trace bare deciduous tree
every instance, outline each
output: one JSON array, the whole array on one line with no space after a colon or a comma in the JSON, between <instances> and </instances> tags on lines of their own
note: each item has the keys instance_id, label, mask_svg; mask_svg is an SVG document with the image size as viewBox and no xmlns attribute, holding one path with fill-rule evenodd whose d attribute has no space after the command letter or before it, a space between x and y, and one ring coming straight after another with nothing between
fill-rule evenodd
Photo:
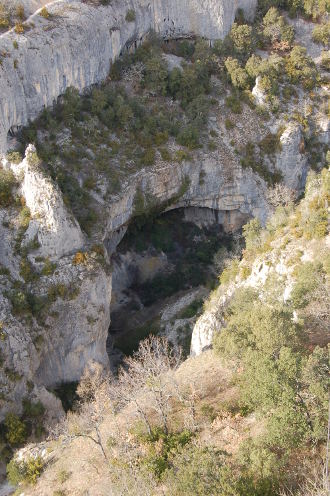
<instances>
[{"instance_id":1,"label":"bare deciduous tree","mask_svg":"<svg viewBox=\"0 0 330 496\"><path fill-rule=\"evenodd\" d=\"M63 421L56 426L51 433L51 437L57 438L62 435L66 440L78 437L82 437L90 440L99 447L105 459L107 459L105 447L101 434L100 427L105 418L112 414L112 409L109 392L109 377L104 371L103 365L93 362L87 366L77 390L77 393L80 399L74 412L69 411Z\"/></svg>"},{"instance_id":2,"label":"bare deciduous tree","mask_svg":"<svg viewBox=\"0 0 330 496\"><path fill-rule=\"evenodd\" d=\"M150 411L154 412L160 420L162 427L167 434L168 430L168 414L171 407L171 399L175 397L177 393L177 389L175 386L174 373L181 361L181 355L173 350L166 339L162 337L151 336L141 342L138 351L131 357L126 358L123 366L119 371L118 378L111 383L111 396L115 404L115 408L118 410L130 403L134 405L137 413L143 421L149 434L151 433L151 420Z\"/></svg>"},{"instance_id":3,"label":"bare deciduous tree","mask_svg":"<svg viewBox=\"0 0 330 496\"><path fill-rule=\"evenodd\" d=\"M267 192L267 197L268 201L272 207L276 208L279 206L288 206L293 203L294 203L297 198L297 192L283 184L279 183L272 188L269 188Z\"/></svg>"}]
</instances>

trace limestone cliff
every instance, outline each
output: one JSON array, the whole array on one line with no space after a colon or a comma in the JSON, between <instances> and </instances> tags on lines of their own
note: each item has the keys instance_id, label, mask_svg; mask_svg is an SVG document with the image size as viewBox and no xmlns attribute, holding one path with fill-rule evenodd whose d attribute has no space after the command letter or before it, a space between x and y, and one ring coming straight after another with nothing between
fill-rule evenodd
<instances>
[{"instance_id":1,"label":"limestone cliff","mask_svg":"<svg viewBox=\"0 0 330 496\"><path fill-rule=\"evenodd\" d=\"M138 45L151 28L165 38L198 35L211 40L223 38L229 31L238 8L243 8L248 18L253 15L257 0L208 0L201 2L197 0L132 0L115 0L107 7L95 6L76 0L58 0L46 5L51 17L44 19L37 10L28 20L26 32L18 35L12 30L0 36L0 52L5 54L0 65L0 153L7 149L7 133L16 131L18 127L26 124L31 119L35 118L44 106L49 106L70 86L74 86L81 91L90 86L104 80L107 76L112 62L124 51ZM135 22L129 22L125 19L128 9L135 10ZM18 50L12 46L15 40L18 44Z\"/></svg>"}]
</instances>

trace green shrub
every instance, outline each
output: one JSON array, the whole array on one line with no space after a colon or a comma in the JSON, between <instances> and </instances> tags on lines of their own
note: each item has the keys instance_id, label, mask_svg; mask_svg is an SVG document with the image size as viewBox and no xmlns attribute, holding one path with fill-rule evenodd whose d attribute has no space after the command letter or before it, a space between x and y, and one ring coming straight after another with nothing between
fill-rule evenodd
<instances>
[{"instance_id":1,"label":"green shrub","mask_svg":"<svg viewBox=\"0 0 330 496\"><path fill-rule=\"evenodd\" d=\"M14 459L11 460L7 466L7 475L9 482L13 485L17 485L21 482L25 482L29 484L35 484L40 476L44 467L44 463L41 457L33 458L31 458L23 462L19 462Z\"/></svg>"},{"instance_id":2,"label":"green shrub","mask_svg":"<svg viewBox=\"0 0 330 496\"><path fill-rule=\"evenodd\" d=\"M189 496L193 495L200 496L221 495L223 496L236 495L235 488L234 477L230 477L230 471L225 469L224 464L225 459L222 452L210 447L204 448L192 445L189 445L178 454L173 460L171 469L167 471L165 479L167 486L171 488L171 496Z\"/></svg>"},{"instance_id":3,"label":"green shrub","mask_svg":"<svg viewBox=\"0 0 330 496\"><path fill-rule=\"evenodd\" d=\"M20 152L16 151L9 151L6 155L6 159L10 162L15 164L19 164L23 159L22 155Z\"/></svg>"},{"instance_id":4,"label":"green shrub","mask_svg":"<svg viewBox=\"0 0 330 496\"><path fill-rule=\"evenodd\" d=\"M167 161L167 162L171 161L172 157L170 151L166 148L162 147L164 148L160 148L159 151L161 155L162 160Z\"/></svg>"},{"instance_id":5,"label":"green shrub","mask_svg":"<svg viewBox=\"0 0 330 496\"><path fill-rule=\"evenodd\" d=\"M19 222L20 228L24 230L25 232L28 227L31 219L31 213L28 207L24 205L20 211L19 218Z\"/></svg>"},{"instance_id":6,"label":"green shrub","mask_svg":"<svg viewBox=\"0 0 330 496\"><path fill-rule=\"evenodd\" d=\"M145 66L145 72L143 81L145 86L149 89L157 94L161 95L165 95L167 90L167 85L168 71L167 64L159 55L151 57L146 63Z\"/></svg>"},{"instance_id":7,"label":"green shrub","mask_svg":"<svg viewBox=\"0 0 330 496\"><path fill-rule=\"evenodd\" d=\"M70 472L64 469L63 469L59 471L57 475L57 478L60 483L63 484L70 478Z\"/></svg>"},{"instance_id":8,"label":"green shrub","mask_svg":"<svg viewBox=\"0 0 330 496\"><path fill-rule=\"evenodd\" d=\"M46 7L43 7L40 12L39 14L45 19L49 19L50 18L50 14Z\"/></svg>"},{"instance_id":9,"label":"green shrub","mask_svg":"<svg viewBox=\"0 0 330 496\"><path fill-rule=\"evenodd\" d=\"M12 413L8 413L5 418L4 424L6 431L6 439L10 445L15 446L22 444L26 441L27 433L26 424L20 420L20 419L16 414Z\"/></svg>"},{"instance_id":10,"label":"green shrub","mask_svg":"<svg viewBox=\"0 0 330 496\"><path fill-rule=\"evenodd\" d=\"M242 107L241 102L238 96L234 95L231 95L225 99L226 106L234 113L237 114L241 114L242 112Z\"/></svg>"},{"instance_id":11,"label":"green shrub","mask_svg":"<svg viewBox=\"0 0 330 496\"><path fill-rule=\"evenodd\" d=\"M245 240L246 248L248 250L254 250L260 246L261 242L261 237L262 227L260 222L259 219L255 218L248 223L243 226L243 236Z\"/></svg>"},{"instance_id":12,"label":"green shrub","mask_svg":"<svg viewBox=\"0 0 330 496\"><path fill-rule=\"evenodd\" d=\"M26 18L24 7L22 4L18 4L16 7L15 12L16 18L17 16L19 20L20 18L20 21L24 21Z\"/></svg>"},{"instance_id":13,"label":"green shrub","mask_svg":"<svg viewBox=\"0 0 330 496\"><path fill-rule=\"evenodd\" d=\"M245 146L240 152L242 157L240 163L243 168L250 168L257 174L261 177L270 185L272 185L281 181L282 177L281 173L276 170L273 172L269 171L262 159L256 155L256 148L254 144L249 141ZM261 144L262 149L270 151L268 140Z\"/></svg>"},{"instance_id":14,"label":"green shrub","mask_svg":"<svg viewBox=\"0 0 330 496\"><path fill-rule=\"evenodd\" d=\"M240 67L238 60L231 57L228 57L225 62L225 66L230 77L233 85L234 86L240 89L247 89L249 86L249 77L247 73L244 68Z\"/></svg>"},{"instance_id":15,"label":"green shrub","mask_svg":"<svg viewBox=\"0 0 330 496\"><path fill-rule=\"evenodd\" d=\"M16 180L12 172L4 169L0 168L0 207L7 207L12 204L14 200L12 192L16 184Z\"/></svg>"},{"instance_id":16,"label":"green shrub","mask_svg":"<svg viewBox=\"0 0 330 496\"><path fill-rule=\"evenodd\" d=\"M136 19L136 14L134 10L133 9L129 9L126 14L126 17L125 18L127 22L134 22Z\"/></svg>"},{"instance_id":17,"label":"green shrub","mask_svg":"<svg viewBox=\"0 0 330 496\"><path fill-rule=\"evenodd\" d=\"M71 300L76 298L79 294L79 286L67 285L60 283L56 283L58 284L52 284L48 289L47 294L49 302L55 302L57 298L61 298L64 300Z\"/></svg>"},{"instance_id":18,"label":"green shrub","mask_svg":"<svg viewBox=\"0 0 330 496\"><path fill-rule=\"evenodd\" d=\"M12 307L12 313L15 315L22 315L30 312L30 307L27 296L22 290L15 289L8 294Z\"/></svg>"},{"instance_id":19,"label":"green shrub","mask_svg":"<svg viewBox=\"0 0 330 496\"><path fill-rule=\"evenodd\" d=\"M37 152L31 152L27 155L27 159L28 163L31 167L38 167L41 163L41 161L39 157L38 156Z\"/></svg>"},{"instance_id":20,"label":"green shrub","mask_svg":"<svg viewBox=\"0 0 330 496\"><path fill-rule=\"evenodd\" d=\"M263 34L266 40L271 43L280 42L287 42L290 47L294 39L294 31L293 27L289 26L286 21L284 17L279 14L278 10L275 7L271 7L263 19Z\"/></svg>"},{"instance_id":21,"label":"green shrub","mask_svg":"<svg viewBox=\"0 0 330 496\"><path fill-rule=\"evenodd\" d=\"M147 443L148 449L148 453L143 462L150 471L159 479L161 478L164 473L169 467L171 458L183 447L191 441L192 437L192 433L186 430L178 433L165 433L159 428L154 430L151 434L143 439Z\"/></svg>"},{"instance_id":22,"label":"green shrub","mask_svg":"<svg viewBox=\"0 0 330 496\"><path fill-rule=\"evenodd\" d=\"M186 307L182 310L181 310L177 316L177 318L182 319L188 319L194 317L200 310L202 308L203 302L202 300L196 299Z\"/></svg>"},{"instance_id":23,"label":"green shrub","mask_svg":"<svg viewBox=\"0 0 330 496\"><path fill-rule=\"evenodd\" d=\"M191 156L187 151L183 150L178 150L175 154L175 160L180 163L184 161L186 161L191 160Z\"/></svg>"},{"instance_id":24,"label":"green shrub","mask_svg":"<svg viewBox=\"0 0 330 496\"><path fill-rule=\"evenodd\" d=\"M322 50L321 55L321 64L322 68L328 71L330 71L330 54L328 50Z\"/></svg>"},{"instance_id":25,"label":"green shrub","mask_svg":"<svg viewBox=\"0 0 330 496\"><path fill-rule=\"evenodd\" d=\"M213 406L207 403L203 403L201 406L200 411L203 416L207 418L209 422L213 422L216 419L217 415Z\"/></svg>"},{"instance_id":26,"label":"green shrub","mask_svg":"<svg viewBox=\"0 0 330 496\"><path fill-rule=\"evenodd\" d=\"M253 36L252 27L246 24L240 24L234 23L231 30L229 35L234 47L234 50L239 54L246 56L252 52L254 44L254 40Z\"/></svg>"},{"instance_id":27,"label":"green shrub","mask_svg":"<svg viewBox=\"0 0 330 496\"><path fill-rule=\"evenodd\" d=\"M303 8L305 13L310 16L314 19L316 19L326 13L329 12L329 4L327 0L303 0ZM293 6L295 4L295 0L289 0L289 4Z\"/></svg>"},{"instance_id":28,"label":"green shrub","mask_svg":"<svg viewBox=\"0 0 330 496\"><path fill-rule=\"evenodd\" d=\"M0 3L0 29L5 29L9 27L10 23L10 13L7 6L2 3Z\"/></svg>"},{"instance_id":29,"label":"green shrub","mask_svg":"<svg viewBox=\"0 0 330 496\"><path fill-rule=\"evenodd\" d=\"M255 79L261 72L261 68L262 60L258 55L253 54L247 61L245 67L246 72L247 72L250 77Z\"/></svg>"},{"instance_id":30,"label":"green shrub","mask_svg":"<svg viewBox=\"0 0 330 496\"><path fill-rule=\"evenodd\" d=\"M281 150L281 144L280 140L281 132L280 132L276 134L268 133L259 143L259 147L261 152L266 155L274 155Z\"/></svg>"},{"instance_id":31,"label":"green shrub","mask_svg":"<svg viewBox=\"0 0 330 496\"><path fill-rule=\"evenodd\" d=\"M314 63L312 59L307 54L307 49L300 46L295 46L290 53L289 57L286 60L286 71L290 81L294 84L301 83L305 89L313 89L316 83L317 79L317 71Z\"/></svg>"},{"instance_id":32,"label":"green shrub","mask_svg":"<svg viewBox=\"0 0 330 496\"><path fill-rule=\"evenodd\" d=\"M51 262L49 259L50 258L46 258L44 265L41 271L41 274L45 276L48 276L53 274L56 268L56 263Z\"/></svg>"},{"instance_id":33,"label":"green shrub","mask_svg":"<svg viewBox=\"0 0 330 496\"><path fill-rule=\"evenodd\" d=\"M25 30L24 25L22 22L17 22L15 25L14 30L16 34L23 34Z\"/></svg>"},{"instance_id":34,"label":"green shrub","mask_svg":"<svg viewBox=\"0 0 330 496\"><path fill-rule=\"evenodd\" d=\"M41 417L43 416L45 412L45 408L42 403L38 401L34 403L29 400L29 399L25 398L22 403L23 407L23 415L30 418L36 418Z\"/></svg>"},{"instance_id":35,"label":"green shrub","mask_svg":"<svg viewBox=\"0 0 330 496\"><path fill-rule=\"evenodd\" d=\"M142 166L151 166L155 164L156 158L155 150L153 148L149 148L145 150L144 151L140 159L140 162Z\"/></svg>"},{"instance_id":36,"label":"green shrub","mask_svg":"<svg viewBox=\"0 0 330 496\"><path fill-rule=\"evenodd\" d=\"M23 278L26 283L31 282L37 279L38 275L35 271L31 263L28 259L24 257L21 261L20 264L20 274Z\"/></svg>"},{"instance_id":37,"label":"green shrub","mask_svg":"<svg viewBox=\"0 0 330 496\"><path fill-rule=\"evenodd\" d=\"M314 28L312 36L314 41L317 43L323 44L325 46L329 45L330 41L330 21L327 22L319 25L318 25Z\"/></svg>"},{"instance_id":38,"label":"green shrub","mask_svg":"<svg viewBox=\"0 0 330 496\"><path fill-rule=\"evenodd\" d=\"M235 259L233 259L228 267L225 268L219 278L221 284L225 285L235 280L236 276L239 274L239 260Z\"/></svg>"},{"instance_id":39,"label":"green shrub","mask_svg":"<svg viewBox=\"0 0 330 496\"><path fill-rule=\"evenodd\" d=\"M177 138L177 142L181 145L186 147L190 149L194 149L199 147L199 133L198 129L194 126L193 125L189 125L189 126L184 127L180 132Z\"/></svg>"},{"instance_id":40,"label":"green shrub","mask_svg":"<svg viewBox=\"0 0 330 496\"><path fill-rule=\"evenodd\" d=\"M295 278L295 283L292 290L290 298L293 304L294 308L302 308L306 306L313 297L313 293L320 285L322 281L323 273L323 269L321 263L311 262L307 262L296 267L294 272Z\"/></svg>"},{"instance_id":41,"label":"green shrub","mask_svg":"<svg viewBox=\"0 0 330 496\"><path fill-rule=\"evenodd\" d=\"M228 117L225 121L225 126L227 130L230 130L234 128L235 126L235 125Z\"/></svg>"}]
</instances>

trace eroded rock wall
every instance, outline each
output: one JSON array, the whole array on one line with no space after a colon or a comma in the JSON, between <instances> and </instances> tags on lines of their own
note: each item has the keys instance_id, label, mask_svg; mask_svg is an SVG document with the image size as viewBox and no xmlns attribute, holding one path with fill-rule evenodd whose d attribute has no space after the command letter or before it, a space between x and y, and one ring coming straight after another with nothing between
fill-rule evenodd
<instances>
[{"instance_id":1,"label":"eroded rock wall","mask_svg":"<svg viewBox=\"0 0 330 496\"><path fill-rule=\"evenodd\" d=\"M199 160L187 161L182 164L165 163L161 166L157 166L154 171L142 171L132 178L124 193L118 198L113 200L109 206L105 231L106 244L109 252L113 252L117 244L125 232L124 227L134 215L136 193L139 188L147 194L151 194L154 202L158 205L164 204L179 194L182 187L187 180L186 192L176 201L171 203L169 209L188 207L208 208L220 212L221 222L227 232L233 232L241 227L250 217L255 216L265 222L268 212L268 206L265 197L267 188L265 183L249 169L243 169L231 159L231 150L225 149L205 155L201 154Z\"/></svg>"},{"instance_id":2,"label":"eroded rock wall","mask_svg":"<svg viewBox=\"0 0 330 496\"><path fill-rule=\"evenodd\" d=\"M179 37L197 35L212 40L224 37L230 29L237 9L242 7L248 17L253 16L257 0L133 0L115 0L107 7L93 5L76 0L58 0L47 5L51 17L45 20L37 10L27 21L29 26L23 34L18 35L12 30L0 36L0 52L5 54L0 65L0 153L5 152L8 146L7 135L37 116L43 107L50 106L71 85L81 90L104 80L108 75L111 64L123 50L140 42L149 30L153 29L161 35L167 37ZM125 20L128 9L133 9L135 13L135 22L129 22ZM13 41L18 42L18 48L14 48Z\"/></svg>"}]
</instances>

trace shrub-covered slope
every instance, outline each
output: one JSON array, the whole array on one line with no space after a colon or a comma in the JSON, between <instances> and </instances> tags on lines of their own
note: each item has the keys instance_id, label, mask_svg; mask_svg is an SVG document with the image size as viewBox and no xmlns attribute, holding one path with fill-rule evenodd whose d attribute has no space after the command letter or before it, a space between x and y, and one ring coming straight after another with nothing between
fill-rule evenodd
<instances>
[{"instance_id":1,"label":"shrub-covered slope","mask_svg":"<svg viewBox=\"0 0 330 496\"><path fill-rule=\"evenodd\" d=\"M24 494L44 495L83 494L87 489L91 495L116 494L222 495L226 496L279 495L290 489L295 494L327 494L322 476L326 448L328 413L329 361L328 349L329 337L329 257L326 211L329 199L329 173L325 168L321 174L310 174L304 199L296 206L289 202L279 205L264 230L255 219L245 226L246 249L241 261L236 260L220 275L220 284L207 303L204 314L212 313L219 326L213 334L213 349L180 364L180 359L161 338L150 338L141 344L138 352L127 360L118 377L105 378L97 368L86 373L78 389L80 401L50 442L25 448L9 465L9 478L24 485Z\"/></svg>"}]
</instances>

